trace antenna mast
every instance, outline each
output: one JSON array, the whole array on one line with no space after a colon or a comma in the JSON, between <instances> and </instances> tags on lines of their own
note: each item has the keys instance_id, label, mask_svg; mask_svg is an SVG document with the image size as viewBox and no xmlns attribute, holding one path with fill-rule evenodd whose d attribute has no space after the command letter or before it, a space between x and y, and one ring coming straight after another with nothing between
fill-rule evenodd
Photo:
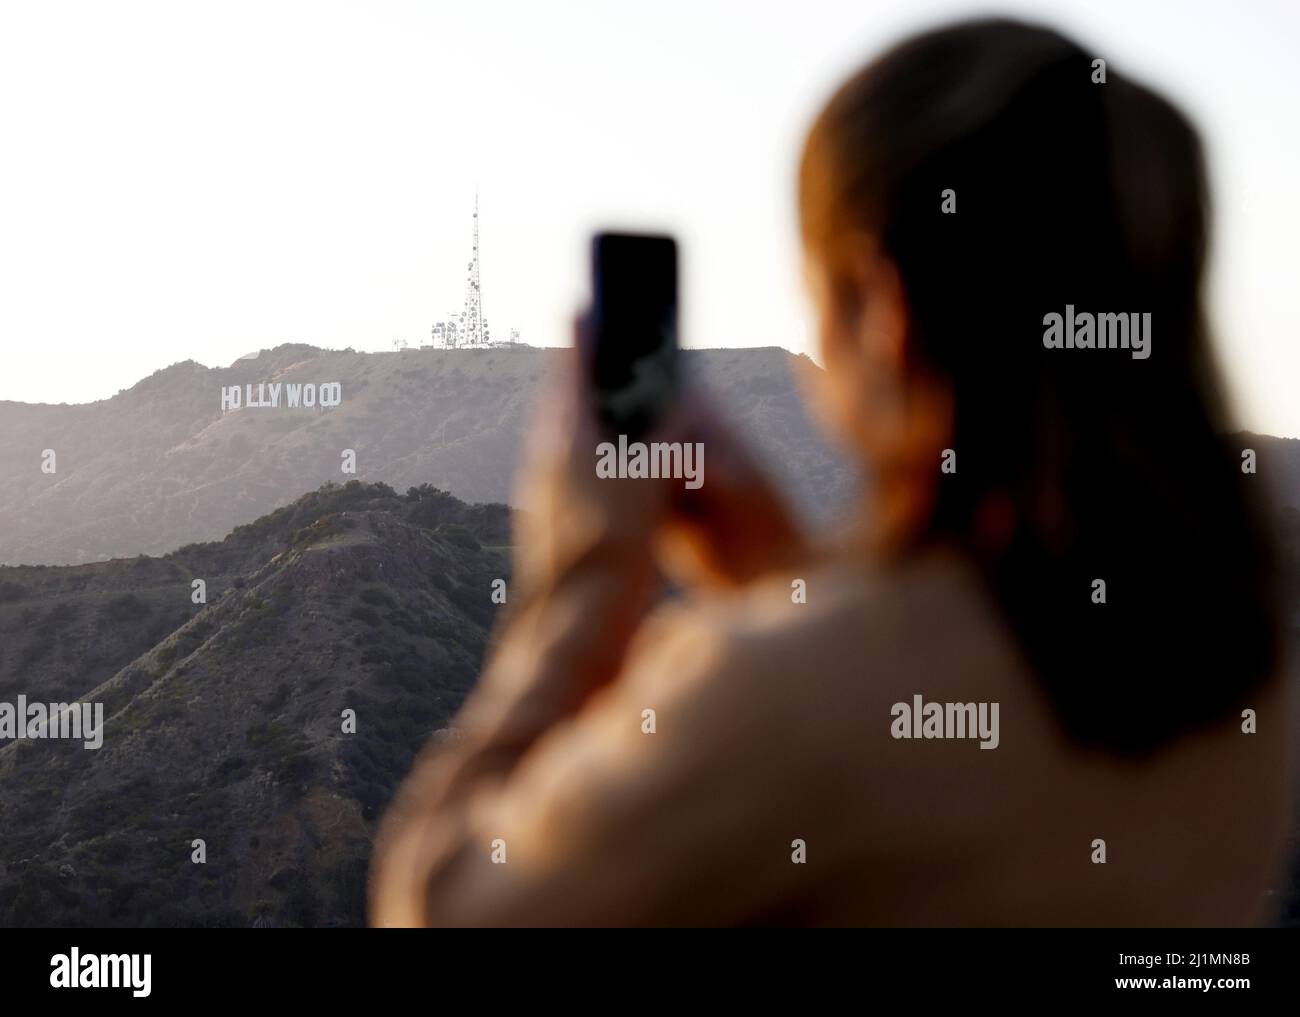
<instances>
[{"instance_id":1,"label":"antenna mast","mask_svg":"<svg viewBox=\"0 0 1300 1017\"><path fill-rule=\"evenodd\" d=\"M475 203L473 218L473 239L472 256L468 267L469 275L463 315L463 327L462 338L467 346L483 346L488 344L489 339L487 327L482 310L479 247L479 209L478 192L476 186Z\"/></svg>"},{"instance_id":2,"label":"antenna mast","mask_svg":"<svg viewBox=\"0 0 1300 1017\"><path fill-rule=\"evenodd\" d=\"M460 347L487 347L491 345L490 325L483 313L479 249L479 209L478 190L476 185L473 219L473 241L471 257L467 267L467 288L462 311L458 314L453 311L446 320L436 322L431 329L432 348L452 349ZM511 330L511 345L518 345L518 330Z\"/></svg>"}]
</instances>

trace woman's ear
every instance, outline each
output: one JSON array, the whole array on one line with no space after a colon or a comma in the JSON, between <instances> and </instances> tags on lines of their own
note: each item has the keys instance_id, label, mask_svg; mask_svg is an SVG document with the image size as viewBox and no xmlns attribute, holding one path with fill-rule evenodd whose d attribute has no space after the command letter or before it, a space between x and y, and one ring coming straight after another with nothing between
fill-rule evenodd
<instances>
[{"instance_id":1,"label":"woman's ear","mask_svg":"<svg viewBox=\"0 0 1300 1017\"><path fill-rule=\"evenodd\" d=\"M823 361L848 367L853 375L871 374L880 382L897 383L906 369L908 314L900 272L874 235L860 230L838 244L839 252L836 257L807 260L807 280L821 319L821 344Z\"/></svg>"},{"instance_id":2,"label":"woman's ear","mask_svg":"<svg viewBox=\"0 0 1300 1017\"><path fill-rule=\"evenodd\" d=\"M849 252L840 263L833 283L839 327L836 331L842 345L835 358L843 378L850 381L853 401L857 404L858 433L874 456L897 444L896 430L906 407L909 379L908 314L899 270L874 237L865 234L849 247Z\"/></svg>"},{"instance_id":3,"label":"woman's ear","mask_svg":"<svg viewBox=\"0 0 1300 1017\"><path fill-rule=\"evenodd\" d=\"M854 342L868 370L882 381L888 381L891 387L902 387L908 363L907 349L908 317L901 276L895 263L873 238L854 248L858 252L846 266L846 285L851 289L854 320L852 329Z\"/></svg>"}]
</instances>

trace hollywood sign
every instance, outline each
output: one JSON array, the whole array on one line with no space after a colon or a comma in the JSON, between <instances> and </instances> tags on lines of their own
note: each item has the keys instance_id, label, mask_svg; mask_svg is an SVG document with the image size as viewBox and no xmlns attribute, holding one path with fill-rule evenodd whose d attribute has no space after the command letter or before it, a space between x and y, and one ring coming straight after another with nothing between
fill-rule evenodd
<instances>
[{"instance_id":1,"label":"hollywood sign","mask_svg":"<svg viewBox=\"0 0 1300 1017\"><path fill-rule=\"evenodd\" d=\"M333 407L341 404L341 382L327 383L267 383L227 386L221 388L221 412L245 408L292 408Z\"/></svg>"}]
</instances>

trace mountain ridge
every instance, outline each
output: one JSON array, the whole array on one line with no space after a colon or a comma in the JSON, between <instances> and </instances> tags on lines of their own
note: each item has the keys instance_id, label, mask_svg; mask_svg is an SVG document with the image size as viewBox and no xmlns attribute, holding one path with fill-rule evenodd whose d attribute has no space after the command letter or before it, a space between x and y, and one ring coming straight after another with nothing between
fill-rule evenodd
<instances>
[{"instance_id":1,"label":"mountain ridge","mask_svg":"<svg viewBox=\"0 0 1300 1017\"><path fill-rule=\"evenodd\" d=\"M430 483L472 503L507 503L539 389L565 356L564 349L530 347L359 353L286 343L224 368L207 368L190 359L168 366L107 400L84 404L0 403L0 479L0 563L77 564L139 554L160 555L190 542L218 539L241 521L264 514L329 481L386 482L399 489ZM700 378L802 512L816 516L852 495L855 475L818 433L798 397L795 374L816 367L778 347L684 351L686 370ZM342 404L334 407L248 407L222 412L222 388L278 384L316 385L341 383ZM354 451L356 474L342 474L342 455ZM53 473L42 472L47 450L54 452Z\"/></svg>"},{"instance_id":2,"label":"mountain ridge","mask_svg":"<svg viewBox=\"0 0 1300 1017\"><path fill-rule=\"evenodd\" d=\"M141 559L104 566L29 567L0 600L0 701L21 689L31 701L80 701L104 704L103 748L87 752L79 742L31 739L0 745L0 925L356 925L364 921L364 881L373 825L419 748L450 720L475 680L495 617L494 584L509 577L507 508L469 505L428 487L399 495L384 485L351 484L312 493L216 543L185 548L164 559ZM177 623L126 662L112 661L74 687L45 658L20 667L24 643L49 637L23 621L23 607L43 598L41 616L100 618L100 635L147 624L162 608L143 609L161 576ZM190 600L195 568L214 579L206 605ZM95 602L110 607L102 618L91 609Z\"/></svg>"}]
</instances>

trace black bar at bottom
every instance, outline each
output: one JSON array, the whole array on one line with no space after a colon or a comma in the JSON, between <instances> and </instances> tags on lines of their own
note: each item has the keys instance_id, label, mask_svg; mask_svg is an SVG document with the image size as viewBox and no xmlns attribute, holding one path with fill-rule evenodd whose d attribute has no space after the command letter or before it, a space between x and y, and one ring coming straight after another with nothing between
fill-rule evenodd
<instances>
[{"instance_id":1,"label":"black bar at bottom","mask_svg":"<svg viewBox=\"0 0 1300 1017\"><path fill-rule=\"evenodd\" d=\"M1138 1005L1200 998L1235 1011L1265 1003L1295 1003L1300 939L1293 930L1039 930L639 931L611 932L563 931L253 930L0 931L0 993L6 1004L71 1002L92 1012L98 1005L165 1006L180 1004L277 1003L407 1009L400 999L419 1000L422 1009L445 1005L495 1008L506 999L566 1003L665 1005L715 998L729 1007L751 996L773 1004L775 994L806 1007L831 1008L836 997L874 1005L893 999L924 1009L946 1001L974 1006L1000 1002L1133 1002Z\"/></svg>"}]
</instances>

